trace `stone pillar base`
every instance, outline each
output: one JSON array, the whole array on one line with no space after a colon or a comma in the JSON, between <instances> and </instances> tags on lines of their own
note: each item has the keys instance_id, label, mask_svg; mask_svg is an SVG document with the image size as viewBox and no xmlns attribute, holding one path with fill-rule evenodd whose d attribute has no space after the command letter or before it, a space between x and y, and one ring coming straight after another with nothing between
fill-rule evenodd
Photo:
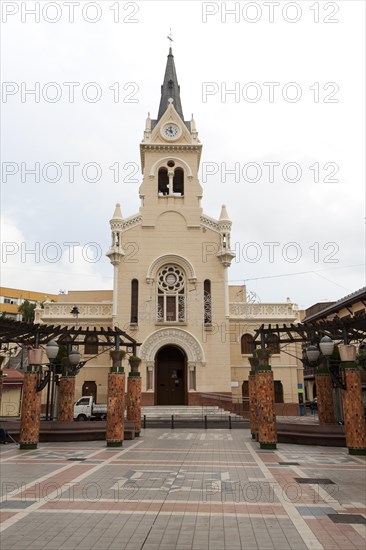
<instances>
[{"instance_id":1,"label":"stone pillar base","mask_svg":"<svg viewBox=\"0 0 366 550\"><path fill-rule=\"evenodd\" d=\"M32 450L37 449L38 443L39 442L34 442L36 443L20 443L19 445L19 449L22 450Z\"/></svg>"},{"instance_id":2,"label":"stone pillar base","mask_svg":"<svg viewBox=\"0 0 366 550\"><path fill-rule=\"evenodd\" d=\"M273 450L277 448L277 444L275 443L262 443L261 441L260 445L260 449L262 449Z\"/></svg>"},{"instance_id":3,"label":"stone pillar base","mask_svg":"<svg viewBox=\"0 0 366 550\"><path fill-rule=\"evenodd\" d=\"M366 456L366 448L348 448L349 454L352 455Z\"/></svg>"},{"instance_id":4,"label":"stone pillar base","mask_svg":"<svg viewBox=\"0 0 366 550\"><path fill-rule=\"evenodd\" d=\"M107 440L107 447L122 447L123 445L123 441L120 440L116 441Z\"/></svg>"}]
</instances>

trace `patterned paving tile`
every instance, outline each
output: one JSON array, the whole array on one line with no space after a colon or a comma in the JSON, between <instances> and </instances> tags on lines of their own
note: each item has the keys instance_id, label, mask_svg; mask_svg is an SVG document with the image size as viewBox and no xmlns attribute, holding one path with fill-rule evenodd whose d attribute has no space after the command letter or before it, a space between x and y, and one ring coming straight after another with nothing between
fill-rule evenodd
<instances>
[{"instance_id":1,"label":"patterned paving tile","mask_svg":"<svg viewBox=\"0 0 366 550\"><path fill-rule=\"evenodd\" d=\"M8 486L1 507L4 511L1 529L2 550L188 550L255 550L302 550L365 549L364 525L362 521L366 512L365 491L365 475L362 461L349 458L345 449L297 446L281 444L276 451L259 451L257 443L252 441L248 430L176 430L172 432L154 429L143 430L140 440L126 441L122 449L107 449L104 442L48 444L42 444L38 450L25 454L18 451L2 463L2 478ZM337 525L332 517L348 522Z\"/></svg>"}]
</instances>

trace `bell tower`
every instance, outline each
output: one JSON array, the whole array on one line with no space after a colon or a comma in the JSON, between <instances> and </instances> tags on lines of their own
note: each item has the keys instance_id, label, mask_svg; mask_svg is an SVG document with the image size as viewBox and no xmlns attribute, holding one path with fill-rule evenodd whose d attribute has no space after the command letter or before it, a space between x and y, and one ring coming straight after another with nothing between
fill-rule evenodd
<instances>
[{"instance_id":1,"label":"bell tower","mask_svg":"<svg viewBox=\"0 0 366 550\"><path fill-rule=\"evenodd\" d=\"M201 208L202 190L198 175L202 150L194 118L185 120L172 48L168 54L157 114L156 118L147 117L140 149L142 176L139 192L141 202L139 212L124 218L118 205L111 221L112 244L108 255L114 267L113 319L117 326L126 328L142 344L140 349L142 386L142 402L146 405L177 405L201 403L206 392L231 395L230 342L227 337L229 316L228 269L235 254L230 249L231 222L224 206L218 220L206 215Z\"/></svg>"},{"instance_id":2,"label":"bell tower","mask_svg":"<svg viewBox=\"0 0 366 550\"><path fill-rule=\"evenodd\" d=\"M140 150L143 179L140 189L142 224L150 226L161 212L179 210L185 216L188 226L196 226L200 224L202 189L198 179L198 172L202 148L198 135L193 115L190 121L184 120L181 98L172 48L170 48L168 56L163 85L161 87L161 95L157 119L151 119L149 115L146 121L143 141L140 145Z\"/></svg>"}]
</instances>

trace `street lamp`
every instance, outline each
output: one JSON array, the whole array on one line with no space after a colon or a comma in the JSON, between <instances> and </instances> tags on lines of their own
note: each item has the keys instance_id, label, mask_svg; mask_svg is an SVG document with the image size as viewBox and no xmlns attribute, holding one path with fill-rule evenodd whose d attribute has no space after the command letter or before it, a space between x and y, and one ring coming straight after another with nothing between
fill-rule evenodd
<instances>
[{"instance_id":1,"label":"street lamp","mask_svg":"<svg viewBox=\"0 0 366 550\"><path fill-rule=\"evenodd\" d=\"M58 356L59 346L55 340L51 340L45 347L46 354L50 362L49 367L50 374L48 383L46 409L46 413L45 420L53 420L56 416L54 409L56 404L56 383L57 379L56 366L53 361ZM79 364L81 356L79 351L73 350L69 353L67 361L73 371L74 371Z\"/></svg>"},{"instance_id":2,"label":"street lamp","mask_svg":"<svg viewBox=\"0 0 366 550\"><path fill-rule=\"evenodd\" d=\"M68 356L71 367L75 367L80 363L80 359L81 357L80 352L76 350L72 350L69 354L69 356Z\"/></svg>"},{"instance_id":3,"label":"street lamp","mask_svg":"<svg viewBox=\"0 0 366 550\"><path fill-rule=\"evenodd\" d=\"M326 358L327 360L327 364L329 364L329 357L333 354L334 348L335 345L333 340L328 336L324 336L320 341L319 346L322 353Z\"/></svg>"},{"instance_id":4,"label":"street lamp","mask_svg":"<svg viewBox=\"0 0 366 550\"><path fill-rule=\"evenodd\" d=\"M76 320L76 329L78 325L78 317L80 313L77 306L75 305L74 305L70 312L71 316L72 314Z\"/></svg>"},{"instance_id":5,"label":"street lamp","mask_svg":"<svg viewBox=\"0 0 366 550\"><path fill-rule=\"evenodd\" d=\"M319 349L314 345L310 345L305 351L307 359L308 359L309 363L314 363L318 360L320 353Z\"/></svg>"}]
</instances>

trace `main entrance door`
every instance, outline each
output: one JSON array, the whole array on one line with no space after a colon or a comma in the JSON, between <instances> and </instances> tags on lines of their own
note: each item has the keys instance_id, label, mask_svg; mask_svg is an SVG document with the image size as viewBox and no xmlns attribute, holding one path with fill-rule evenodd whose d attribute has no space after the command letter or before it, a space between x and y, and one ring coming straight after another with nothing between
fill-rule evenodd
<instances>
[{"instance_id":1,"label":"main entrance door","mask_svg":"<svg viewBox=\"0 0 366 550\"><path fill-rule=\"evenodd\" d=\"M165 346L160 349L156 355L155 363L156 373L156 405L186 405L186 358L185 354L180 348L173 346Z\"/></svg>"}]
</instances>

